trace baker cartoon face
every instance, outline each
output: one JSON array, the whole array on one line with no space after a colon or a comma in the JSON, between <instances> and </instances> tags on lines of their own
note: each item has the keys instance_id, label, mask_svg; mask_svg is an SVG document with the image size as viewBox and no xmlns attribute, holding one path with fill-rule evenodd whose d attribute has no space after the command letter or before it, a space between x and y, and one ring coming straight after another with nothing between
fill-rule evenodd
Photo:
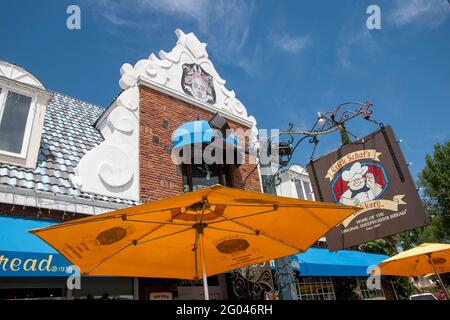
<instances>
[{"instance_id":1,"label":"baker cartoon face","mask_svg":"<svg viewBox=\"0 0 450 320\"><path fill-rule=\"evenodd\" d=\"M348 169L343 172L342 177L343 181L346 182L349 189L343 193L341 197L340 202L347 205L358 205L364 202L368 201L373 200L381 193L382 189L380 185L375 182L375 178L372 172L368 172L368 166L362 166L360 162L356 162Z\"/></svg>"},{"instance_id":2,"label":"baker cartoon face","mask_svg":"<svg viewBox=\"0 0 450 320\"><path fill-rule=\"evenodd\" d=\"M349 170L344 171L342 175L342 178L347 184L351 190L359 190L365 187L366 185L366 181L364 177L368 170L368 166L362 166L359 162L355 162Z\"/></svg>"}]
</instances>

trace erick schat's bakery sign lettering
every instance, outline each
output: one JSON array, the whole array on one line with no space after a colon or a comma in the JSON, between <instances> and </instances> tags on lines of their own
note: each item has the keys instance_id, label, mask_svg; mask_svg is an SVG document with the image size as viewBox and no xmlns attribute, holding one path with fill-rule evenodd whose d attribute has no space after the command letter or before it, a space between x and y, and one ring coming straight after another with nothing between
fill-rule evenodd
<instances>
[{"instance_id":1,"label":"erick schat's bakery sign lettering","mask_svg":"<svg viewBox=\"0 0 450 320\"><path fill-rule=\"evenodd\" d=\"M391 128L388 126L354 143L345 146L309 164L308 169L316 196L319 200L360 207L359 211L346 219L327 235L328 244L331 251L356 245L368 241L380 238L426 224L426 216L419 197Z\"/></svg>"}]
</instances>

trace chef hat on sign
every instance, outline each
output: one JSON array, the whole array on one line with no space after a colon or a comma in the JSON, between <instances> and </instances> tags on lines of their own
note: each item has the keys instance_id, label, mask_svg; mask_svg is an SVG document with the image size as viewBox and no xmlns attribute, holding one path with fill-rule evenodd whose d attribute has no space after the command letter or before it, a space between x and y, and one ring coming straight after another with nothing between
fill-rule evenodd
<instances>
[{"instance_id":1,"label":"chef hat on sign","mask_svg":"<svg viewBox=\"0 0 450 320\"><path fill-rule=\"evenodd\" d=\"M355 162L350 168L350 169L344 171L342 175L342 179L347 182L350 182L356 179L361 178L363 177L368 170L368 166L362 166L359 162Z\"/></svg>"}]
</instances>

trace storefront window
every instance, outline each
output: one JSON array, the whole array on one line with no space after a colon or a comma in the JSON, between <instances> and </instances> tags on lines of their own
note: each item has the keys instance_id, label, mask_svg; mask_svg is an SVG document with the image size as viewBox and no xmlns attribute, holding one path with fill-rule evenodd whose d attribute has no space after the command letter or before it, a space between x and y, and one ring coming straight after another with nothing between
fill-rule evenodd
<instances>
[{"instance_id":1,"label":"storefront window","mask_svg":"<svg viewBox=\"0 0 450 320\"><path fill-rule=\"evenodd\" d=\"M220 184L226 186L231 186L230 180L229 165L220 165L214 164L210 165L206 164L193 164L191 165L183 165L182 169L183 173L184 192L194 191L212 186L216 184Z\"/></svg>"},{"instance_id":2,"label":"storefront window","mask_svg":"<svg viewBox=\"0 0 450 320\"><path fill-rule=\"evenodd\" d=\"M384 299L385 297L383 289L381 287L378 289L369 289L367 286L367 277L358 277L357 280L357 291L360 296L360 298L364 300L375 299Z\"/></svg>"},{"instance_id":3,"label":"storefront window","mask_svg":"<svg viewBox=\"0 0 450 320\"><path fill-rule=\"evenodd\" d=\"M336 300L334 289L331 277L298 277L298 284L300 295L300 300Z\"/></svg>"}]
</instances>

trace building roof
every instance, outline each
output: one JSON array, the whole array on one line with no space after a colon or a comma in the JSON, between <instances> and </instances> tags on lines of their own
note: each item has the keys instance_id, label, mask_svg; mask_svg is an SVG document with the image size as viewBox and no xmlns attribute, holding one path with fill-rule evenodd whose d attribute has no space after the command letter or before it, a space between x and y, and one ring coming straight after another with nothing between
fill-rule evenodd
<instances>
[{"instance_id":1,"label":"building roof","mask_svg":"<svg viewBox=\"0 0 450 320\"><path fill-rule=\"evenodd\" d=\"M99 144L104 140L101 134L95 127L95 123L105 110L104 108L91 104L55 92L46 109L40 148L36 169L24 168L20 166L0 163L0 184L11 188L11 193L17 188L26 189L36 192L44 192L78 198L89 198L104 201L128 204L135 204L132 201L106 197L82 192L73 185L70 179L78 163L84 154Z\"/></svg>"}]
</instances>

